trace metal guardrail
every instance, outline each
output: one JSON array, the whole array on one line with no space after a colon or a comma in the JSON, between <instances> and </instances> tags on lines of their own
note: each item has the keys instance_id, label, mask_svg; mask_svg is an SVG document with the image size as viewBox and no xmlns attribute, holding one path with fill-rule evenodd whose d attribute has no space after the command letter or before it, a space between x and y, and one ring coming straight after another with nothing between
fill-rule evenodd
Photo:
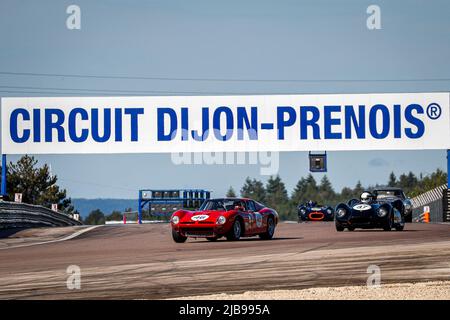
<instances>
[{"instance_id":1,"label":"metal guardrail","mask_svg":"<svg viewBox=\"0 0 450 320\"><path fill-rule=\"evenodd\" d=\"M0 201L0 229L13 228L42 227L54 227L71 226L82 225L82 223L74 219L68 214L56 212L44 207L22 203Z\"/></svg>"},{"instance_id":2,"label":"metal guardrail","mask_svg":"<svg viewBox=\"0 0 450 320\"><path fill-rule=\"evenodd\" d=\"M414 208L427 205L432 202L443 198L443 191L447 189L447 183L436 188L426 192L422 194L411 199L412 204Z\"/></svg>"},{"instance_id":3,"label":"metal guardrail","mask_svg":"<svg viewBox=\"0 0 450 320\"><path fill-rule=\"evenodd\" d=\"M424 212L424 207L427 206L430 208L430 222L441 222L445 221L444 216L444 194L447 190L447 185L445 184L443 185L431 190L411 199L413 207L412 217L413 221L417 221Z\"/></svg>"}]
</instances>

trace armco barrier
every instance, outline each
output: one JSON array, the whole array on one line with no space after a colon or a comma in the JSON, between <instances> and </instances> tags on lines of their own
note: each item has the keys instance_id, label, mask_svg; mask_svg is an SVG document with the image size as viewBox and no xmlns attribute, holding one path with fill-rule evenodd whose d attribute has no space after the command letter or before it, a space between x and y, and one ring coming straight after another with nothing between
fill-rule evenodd
<instances>
[{"instance_id":1,"label":"armco barrier","mask_svg":"<svg viewBox=\"0 0 450 320\"><path fill-rule=\"evenodd\" d=\"M422 194L418 196L411 199L413 207L412 218L413 216L413 221L419 221L423 215L424 211L424 207L429 207L429 218L430 222L444 222L444 216L443 199L444 191L447 190L447 185L445 184Z\"/></svg>"},{"instance_id":2,"label":"armco barrier","mask_svg":"<svg viewBox=\"0 0 450 320\"><path fill-rule=\"evenodd\" d=\"M53 211L47 208L40 206L22 203L8 202L0 201L0 229L11 228L43 227L56 227L82 225L82 223L74 219L69 215Z\"/></svg>"},{"instance_id":3,"label":"armco barrier","mask_svg":"<svg viewBox=\"0 0 450 320\"><path fill-rule=\"evenodd\" d=\"M442 199L444 189L445 190L447 190L447 185L445 184L438 187L428 191L411 199L414 208L418 208L418 207L427 205L432 202L439 199Z\"/></svg>"}]
</instances>

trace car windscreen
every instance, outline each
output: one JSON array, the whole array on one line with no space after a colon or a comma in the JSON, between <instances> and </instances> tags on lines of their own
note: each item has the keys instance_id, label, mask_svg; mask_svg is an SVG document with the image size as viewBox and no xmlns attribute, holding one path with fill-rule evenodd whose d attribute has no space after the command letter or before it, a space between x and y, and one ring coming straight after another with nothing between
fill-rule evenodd
<instances>
[{"instance_id":1,"label":"car windscreen","mask_svg":"<svg viewBox=\"0 0 450 320\"><path fill-rule=\"evenodd\" d=\"M226 211L232 210L237 206L242 206L243 208L244 204L243 201L237 200L222 199L220 200L208 200L203 203L199 210L203 211L205 210Z\"/></svg>"},{"instance_id":2,"label":"car windscreen","mask_svg":"<svg viewBox=\"0 0 450 320\"><path fill-rule=\"evenodd\" d=\"M396 197L399 198L403 198L403 195L401 190L377 190L376 193L377 198L379 199Z\"/></svg>"}]
</instances>

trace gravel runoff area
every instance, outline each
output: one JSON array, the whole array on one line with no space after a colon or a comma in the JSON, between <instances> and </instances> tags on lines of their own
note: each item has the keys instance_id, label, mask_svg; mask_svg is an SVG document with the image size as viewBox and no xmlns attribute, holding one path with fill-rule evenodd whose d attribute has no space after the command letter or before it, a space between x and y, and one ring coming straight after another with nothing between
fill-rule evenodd
<instances>
[{"instance_id":1,"label":"gravel runoff area","mask_svg":"<svg viewBox=\"0 0 450 320\"><path fill-rule=\"evenodd\" d=\"M311 288L299 290L281 290L259 291L249 291L239 294L218 294L197 296L181 297L175 299L200 300L450 300L450 281L434 281L432 282L385 284L378 287L356 286Z\"/></svg>"}]
</instances>

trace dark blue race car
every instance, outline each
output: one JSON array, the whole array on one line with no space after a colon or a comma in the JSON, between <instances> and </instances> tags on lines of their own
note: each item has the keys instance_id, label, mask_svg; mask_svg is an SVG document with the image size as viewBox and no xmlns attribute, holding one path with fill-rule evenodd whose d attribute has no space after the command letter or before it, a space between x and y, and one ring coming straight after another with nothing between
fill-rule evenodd
<instances>
[{"instance_id":1,"label":"dark blue race car","mask_svg":"<svg viewBox=\"0 0 450 320\"><path fill-rule=\"evenodd\" d=\"M400 199L393 200L383 198L379 199L372 193L366 191L361 194L360 200L354 199L351 200L347 203L341 203L336 208L335 223L337 231L343 231L346 227L350 232L357 228L369 229L376 228L381 228L388 232L394 227L397 231L401 231L404 229L405 221L405 208L403 203Z\"/></svg>"},{"instance_id":2,"label":"dark blue race car","mask_svg":"<svg viewBox=\"0 0 450 320\"><path fill-rule=\"evenodd\" d=\"M334 221L334 210L332 207L328 206L319 205L315 202L310 200L307 203L298 205L298 222L305 221Z\"/></svg>"}]
</instances>

